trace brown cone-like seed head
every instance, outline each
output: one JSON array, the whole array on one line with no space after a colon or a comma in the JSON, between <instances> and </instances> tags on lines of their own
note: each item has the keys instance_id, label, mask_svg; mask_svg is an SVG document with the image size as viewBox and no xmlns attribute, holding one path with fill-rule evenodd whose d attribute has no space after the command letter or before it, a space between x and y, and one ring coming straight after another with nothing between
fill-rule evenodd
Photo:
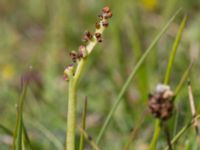
<instances>
[{"instance_id":1,"label":"brown cone-like seed head","mask_svg":"<svg viewBox=\"0 0 200 150\"><path fill-rule=\"evenodd\" d=\"M157 87L155 94L152 95L151 93L149 96L149 100L148 102L149 108L154 117L158 118L162 120L166 120L171 117L173 110L173 100L172 100L174 96L173 92L170 90L169 86L159 84Z\"/></svg>"},{"instance_id":2,"label":"brown cone-like seed head","mask_svg":"<svg viewBox=\"0 0 200 150\"><path fill-rule=\"evenodd\" d=\"M97 33L99 32L95 33L95 36L98 42L102 42L102 40L101 33Z\"/></svg>"},{"instance_id":3,"label":"brown cone-like seed head","mask_svg":"<svg viewBox=\"0 0 200 150\"><path fill-rule=\"evenodd\" d=\"M110 12L110 8L107 6L105 6L102 10L103 13L107 13Z\"/></svg>"}]
</instances>

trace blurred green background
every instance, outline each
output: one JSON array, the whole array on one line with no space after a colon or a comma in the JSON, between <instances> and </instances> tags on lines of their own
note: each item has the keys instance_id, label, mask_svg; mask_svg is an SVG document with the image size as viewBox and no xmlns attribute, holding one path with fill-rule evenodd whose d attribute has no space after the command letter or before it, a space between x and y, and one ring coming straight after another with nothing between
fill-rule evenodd
<instances>
[{"instance_id":1,"label":"blurred green background","mask_svg":"<svg viewBox=\"0 0 200 150\"><path fill-rule=\"evenodd\" d=\"M108 5L112 9L113 17L110 21L109 27L105 32L103 36L103 42L97 45L90 58L80 82L78 97L78 124L80 124L81 114L84 97L88 97L87 131L95 139L105 118L113 104L119 91L129 74L156 34L173 14L178 8L183 8L181 13L176 19L147 58L137 74L128 90L124 96L122 102L117 110L111 123L100 145L102 149L110 150L117 149L123 149L129 138L131 130L139 126L138 132L132 143L130 149L148 149L149 144L152 137L154 123L154 119L150 113L146 113L148 93L153 92L157 84L162 82L163 80L170 51L181 20L184 14L188 14L189 19L180 45L177 53L170 80L170 86L174 89L191 60L194 60L194 66L190 75L197 111L200 111L200 105L199 101L200 69L199 53L200 47L200 0L126 0L122 1L118 0L101 0L97 1L93 0L0 0L0 124L13 131L15 126L16 118L16 106L20 93L20 79L22 75L31 80L25 102L24 113L24 120L32 143L35 149L40 150L48 149L54 150L59 148L51 139L53 134L63 145L65 141L65 133L67 110L67 83L63 79L63 73L64 69L71 61L69 55L70 50L77 50L82 41L81 40L84 30L94 31L97 17L103 7ZM186 83L176 101L176 115L170 121L172 127L175 123L174 119L179 121L175 130L171 131L172 136L191 119ZM194 132L192 128L188 133L182 137L177 145L177 149L181 149L186 146L190 149L197 149ZM12 138L0 129L0 150L11 148ZM159 149L166 145L165 137L162 132L158 146ZM79 136L79 132L77 129L77 140ZM87 143L86 148L91 149Z\"/></svg>"}]
</instances>

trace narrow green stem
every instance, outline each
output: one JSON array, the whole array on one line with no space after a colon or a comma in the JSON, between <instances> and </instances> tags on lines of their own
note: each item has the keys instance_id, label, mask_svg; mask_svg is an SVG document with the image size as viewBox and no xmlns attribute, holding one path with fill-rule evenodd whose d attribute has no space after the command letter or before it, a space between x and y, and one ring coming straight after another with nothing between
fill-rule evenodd
<instances>
[{"instance_id":1,"label":"narrow green stem","mask_svg":"<svg viewBox=\"0 0 200 150\"><path fill-rule=\"evenodd\" d=\"M77 65L74 73L74 68L71 69L73 70L67 70L66 72L68 76L69 83L68 96L68 112L67 117L66 144L66 150L75 150L75 137L76 119L76 105L77 97L76 99L77 93L77 89L79 80L82 73L85 65L87 61L87 58L92 51L96 44L98 43L97 34L101 36L105 28L105 27L104 23L108 21L108 19L104 17L99 23L97 28L97 25L96 28L95 32L93 36L88 42L85 47L86 52L87 52L86 56L82 57L79 61L78 59ZM105 7L104 9L110 9Z\"/></svg>"},{"instance_id":2,"label":"narrow green stem","mask_svg":"<svg viewBox=\"0 0 200 150\"><path fill-rule=\"evenodd\" d=\"M80 132L82 133L85 138L89 143L94 150L101 150L96 143L92 138L91 136L87 134L87 132L83 129L79 127Z\"/></svg>"},{"instance_id":3,"label":"narrow green stem","mask_svg":"<svg viewBox=\"0 0 200 150\"><path fill-rule=\"evenodd\" d=\"M179 28L179 30L176 36L175 41L174 41L172 50L170 56L168 63L166 72L164 82L164 84L168 84L169 82L170 76L172 69L173 64L175 59L175 55L179 45L183 32L184 29L187 21L187 16L184 16L184 17Z\"/></svg>"},{"instance_id":4,"label":"narrow green stem","mask_svg":"<svg viewBox=\"0 0 200 150\"><path fill-rule=\"evenodd\" d=\"M104 123L98 135L96 142L98 144L102 138L104 133L112 119L114 113L118 107L121 101L124 94L131 82L136 73L144 61L145 59L153 48L157 42L161 37L162 35L168 28L171 23L175 18L180 11L180 8L172 17L163 28L154 39L143 55L142 55L140 59L131 73L122 87L120 92L109 113L106 118Z\"/></svg>"},{"instance_id":5,"label":"narrow green stem","mask_svg":"<svg viewBox=\"0 0 200 150\"><path fill-rule=\"evenodd\" d=\"M77 88L79 80L84 68L87 61L87 56L86 58L82 58L78 63L74 76L69 81L69 86L68 93L69 91L68 100L68 108L67 125L66 142L66 150L75 150L75 136L76 118L76 98ZM95 39L89 43L86 47L87 51L88 51L88 55L89 55L94 47L97 43L97 40ZM102 34L104 28L100 29L102 30L97 30L100 31Z\"/></svg>"},{"instance_id":6,"label":"narrow green stem","mask_svg":"<svg viewBox=\"0 0 200 150\"><path fill-rule=\"evenodd\" d=\"M191 120L191 122L186 125L178 132L176 136L174 136L174 137L171 141L172 146L175 142L177 142L180 137L187 131L187 129L193 125L195 119L197 119L197 121L200 117L200 115L197 115L196 117ZM164 150L168 150L169 149L168 145Z\"/></svg>"},{"instance_id":7,"label":"narrow green stem","mask_svg":"<svg viewBox=\"0 0 200 150\"><path fill-rule=\"evenodd\" d=\"M69 93L68 98L69 96L68 103L68 110L67 123L66 144L66 150L74 150L75 148L75 135L76 119L76 85L74 84L74 80L70 80L69 83Z\"/></svg>"},{"instance_id":8,"label":"narrow green stem","mask_svg":"<svg viewBox=\"0 0 200 150\"><path fill-rule=\"evenodd\" d=\"M83 130L85 130L86 125L86 121L87 109L87 98L86 96L84 103L84 107L82 113L82 125L81 125ZM84 143L85 145L84 141L85 142L84 138L84 134L82 132L80 138L79 150L83 150L84 148Z\"/></svg>"},{"instance_id":9,"label":"narrow green stem","mask_svg":"<svg viewBox=\"0 0 200 150\"><path fill-rule=\"evenodd\" d=\"M183 32L184 29L186 24L187 19L187 15L186 17L185 15L180 25L179 30L177 34L174 42L173 45L172 49L168 63L166 73L165 72L164 84L169 84L169 81L171 72L175 58L175 55L179 45ZM156 148L156 144L160 133L161 128L159 124L160 124L160 120L157 120L155 124L155 129L154 133L153 138L150 145L150 150L154 150Z\"/></svg>"},{"instance_id":10,"label":"narrow green stem","mask_svg":"<svg viewBox=\"0 0 200 150\"><path fill-rule=\"evenodd\" d=\"M193 65L193 62L192 62L185 71L180 80L176 88L174 94L175 92L175 96L178 95L179 92L185 82L186 81L190 71ZM155 127L154 135L153 136L150 147L150 150L154 150L156 146L155 146L159 136L160 132L160 124L159 126L160 120L156 120ZM174 101L175 99L177 97L174 97Z\"/></svg>"},{"instance_id":11,"label":"narrow green stem","mask_svg":"<svg viewBox=\"0 0 200 150\"><path fill-rule=\"evenodd\" d=\"M160 133L161 128L160 127L160 120L157 119L155 125L155 129L154 133L150 146L150 150L155 150L156 148L156 144L155 144L157 141L158 137Z\"/></svg>"}]
</instances>

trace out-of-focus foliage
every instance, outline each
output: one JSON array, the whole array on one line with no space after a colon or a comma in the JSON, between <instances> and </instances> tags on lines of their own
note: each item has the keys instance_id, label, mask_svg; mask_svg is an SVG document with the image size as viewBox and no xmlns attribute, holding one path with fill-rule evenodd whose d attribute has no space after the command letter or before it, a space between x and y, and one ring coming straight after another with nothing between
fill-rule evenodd
<instances>
[{"instance_id":1,"label":"out-of-focus foliage","mask_svg":"<svg viewBox=\"0 0 200 150\"><path fill-rule=\"evenodd\" d=\"M143 117L144 121L140 126L138 133L132 144L132 149L147 149L152 137L154 122L154 118L148 113L144 115L147 105L147 98L148 93L153 92L157 84L163 81L167 63L174 39L177 32L180 21L186 12L188 15L188 22L180 45L178 49L170 79L170 86L174 89L191 60L194 60L194 65L190 77L197 110L200 111L199 95L200 73L200 63L199 59L200 43L200 0L141 0L128 0L124 1L114 0L102 0L98 1L86 0L0 0L0 123L9 129L14 131L16 119L16 110L15 105L19 97L21 87L20 82L20 78L23 74L30 82L27 93L24 106L24 121L31 141L34 148L39 150L46 149L52 150L57 149L54 138L57 138L64 146L65 135L67 104L67 83L63 79L63 71L66 65L70 63L69 51L76 49L82 43L81 39L84 31L87 30L93 31L98 14L103 6L108 5L112 8L113 17L110 23L109 29L105 31L103 38L103 42L96 47L88 63L80 83L78 98L78 122L80 125L81 113L84 97L88 97L87 131L92 134L93 138L95 139L103 122L115 99L120 89L134 66L155 35L178 8L182 8L182 12L159 42L140 69L124 97L123 101L114 116L114 120L110 125L100 145L104 149L110 150L115 149L122 149L126 143L130 134L130 130L135 128ZM187 92L187 85L182 90L177 98L176 105L177 115L170 120L170 127L173 129L172 136L184 125L190 120L191 116ZM191 149L196 147L195 136L192 130L180 139L177 149L182 148L187 145ZM3 150L11 146L13 139L0 128L0 149ZM166 145L164 135L161 135L158 147L162 147ZM175 130L174 128L175 120L178 122ZM80 133L77 131L77 141ZM47 130L42 130L42 126Z\"/></svg>"}]
</instances>

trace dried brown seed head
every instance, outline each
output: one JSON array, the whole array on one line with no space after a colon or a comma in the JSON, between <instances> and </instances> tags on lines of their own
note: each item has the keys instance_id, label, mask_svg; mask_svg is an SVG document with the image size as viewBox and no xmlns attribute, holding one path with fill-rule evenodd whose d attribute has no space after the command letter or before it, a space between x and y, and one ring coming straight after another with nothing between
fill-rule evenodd
<instances>
[{"instance_id":1,"label":"dried brown seed head","mask_svg":"<svg viewBox=\"0 0 200 150\"><path fill-rule=\"evenodd\" d=\"M109 22L106 20L102 22L102 24L104 27L108 27L109 26Z\"/></svg>"},{"instance_id":2,"label":"dried brown seed head","mask_svg":"<svg viewBox=\"0 0 200 150\"><path fill-rule=\"evenodd\" d=\"M85 31L83 38L83 41L87 42L91 40L93 37L93 36L89 31Z\"/></svg>"},{"instance_id":3,"label":"dried brown seed head","mask_svg":"<svg viewBox=\"0 0 200 150\"><path fill-rule=\"evenodd\" d=\"M96 38L99 43L103 41L102 40L101 33L97 33L99 32L95 33L95 36Z\"/></svg>"},{"instance_id":4,"label":"dried brown seed head","mask_svg":"<svg viewBox=\"0 0 200 150\"><path fill-rule=\"evenodd\" d=\"M166 99L172 99L174 95L174 93L170 90L166 90L163 94L163 98Z\"/></svg>"},{"instance_id":5,"label":"dried brown seed head","mask_svg":"<svg viewBox=\"0 0 200 150\"><path fill-rule=\"evenodd\" d=\"M100 43L102 42L102 39L100 38L96 40Z\"/></svg>"},{"instance_id":6,"label":"dried brown seed head","mask_svg":"<svg viewBox=\"0 0 200 150\"><path fill-rule=\"evenodd\" d=\"M100 29L100 23L98 22L96 22L95 27L96 25L96 29Z\"/></svg>"},{"instance_id":7,"label":"dried brown seed head","mask_svg":"<svg viewBox=\"0 0 200 150\"><path fill-rule=\"evenodd\" d=\"M110 8L107 6L105 6L102 10L103 13L107 13L110 12Z\"/></svg>"},{"instance_id":8,"label":"dried brown seed head","mask_svg":"<svg viewBox=\"0 0 200 150\"><path fill-rule=\"evenodd\" d=\"M174 95L172 91L171 91L169 86L165 85L163 85L159 84L156 88L156 90L155 94L151 95L149 95L149 103L148 101L149 108L154 117L158 118L162 120L166 120L171 117L173 110L173 103L172 99Z\"/></svg>"},{"instance_id":9,"label":"dried brown seed head","mask_svg":"<svg viewBox=\"0 0 200 150\"><path fill-rule=\"evenodd\" d=\"M75 63L77 59L77 52L75 51L71 51L69 54L73 62Z\"/></svg>"},{"instance_id":10,"label":"dried brown seed head","mask_svg":"<svg viewBox=\"0 0 200 150\"><path fill-rule=\"evenodd\" d=\"M112 16L112 12L108 12L107 15L108 18L111 18Z\"/></svg>"},{"instance_id":11,"label":"dried brown seed head","mask_svg":"<svg viewBox=\"0 0 200 150\"><path fill-rule=\"evenodd\" d=\"M97 39L101 37L101 33L97 33L99 32L95 33L95 36Z\"/></svg>"}]
</instances>

